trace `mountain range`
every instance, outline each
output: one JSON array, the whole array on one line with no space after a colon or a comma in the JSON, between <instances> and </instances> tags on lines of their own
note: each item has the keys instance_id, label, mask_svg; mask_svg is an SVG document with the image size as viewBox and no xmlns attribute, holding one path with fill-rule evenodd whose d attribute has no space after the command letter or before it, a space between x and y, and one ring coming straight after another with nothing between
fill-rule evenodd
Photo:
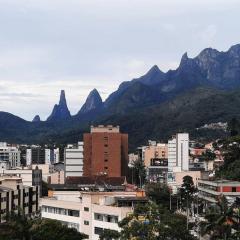
<instances>
[{"instance_id":1,"label":"mountain range","mask_svg":"<svg viewBox=\"0 0 240 240\"><path fill-rule=\"evenodd\" d=\"M59 142L64 143L77 141L81 139L83 132L89 131L89 125L94 124L115 124L120 125L123 132L128 132L130 136L130 146L135 147L138 145L143 144L149 139L166 139L172 134L178 131L188 131L195 137L202 137L206 136L213 138L226 133L220 132L200 132L195 129L205 124L220 121L228 121L234 117L239 117L240 95L240 43L231 47L225 52L221 52L215 49L209 48L203 50L199 55L194 58L189 58L186 52L182 57L178 68L164 73L155 65L142 77L121 83L117 90L109 95L109 97L103 102L99 93L95 88L90 92L84 104L76 115L72 116L68 108L64 90L61 91L59 103L54 106L52 112L46 121L41 121L37 114L31 123L9 113L4 112L0 112L0 139L12 142L43 142L48 143Z\"/></svg>"}]
</instances>

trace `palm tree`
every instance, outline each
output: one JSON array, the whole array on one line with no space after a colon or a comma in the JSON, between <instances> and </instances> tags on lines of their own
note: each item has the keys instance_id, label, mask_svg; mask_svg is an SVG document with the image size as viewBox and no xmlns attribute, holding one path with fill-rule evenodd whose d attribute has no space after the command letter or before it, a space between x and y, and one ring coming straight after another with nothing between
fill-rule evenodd
<instances>
[{"instance_id":1,"label":"palm tree","mask_svg":"<svg viewBox=\"0 0 240 240\"><path fill-rule=\"evenodd\" d=\"M212 235L210 239L230 239L233 227L234 227L238 224L234 212L234 210L233 206L228 207L228 204L227 200L224 196L220 196L220 197L217 204L214 208L210 209L209 213L206 214L205 218L207 221L201 223L202 231L202 235L208 234Z\"/></svg>"}]
</instances>

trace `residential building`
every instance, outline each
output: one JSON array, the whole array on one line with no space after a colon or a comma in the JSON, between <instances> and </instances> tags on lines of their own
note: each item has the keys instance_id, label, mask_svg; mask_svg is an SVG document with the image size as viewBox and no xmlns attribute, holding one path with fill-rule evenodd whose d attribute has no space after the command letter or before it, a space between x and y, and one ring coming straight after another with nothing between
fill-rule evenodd
<instances>
[{"instance_id":1,"label":"residential building","mask_svg":"<svg viewBox=\"0 0 240 240\"><path fill-rule=\"evenodd\" d=\"M21 163L20 155L21 153L19 149L15 146L8 145L6 142L0 142L0 164L3 163L2 168L4 164L4 169L11 168L20 167Z\"/></svg>"},{"instance_id":2,"label":"residential building","mask_svg":"<svg viewBox=\"0 0 240 240\"><path fill-rule=\"evenodd\" d=\"M57 171L51 174L50 173L50 178L49 183L52 184L64 184L65 180L65 175L63 170L59 170L61 171Z\"/></svg>"},{"instance_id":3,"label":"residential building","mask_svg":"<svg viewBox=\"0 0 240 240\"><path fill-rule=\"evenodd\" d=\"M71 176L73 176L78 177L83 175L83 142L78 142L77 146L73 145L68 145L65 149L64 165L65 167L65 178Z\"/></svg>"},{"instance_id":4,"label":"residential building","mask_svg":"<svg viewBox=\"0 0 240 240\"><path fill-rule=\"evenodd\" d=\"M54 156L54 164L57 163L61 162L60 161L60 150L61 149L57 148L53 150Z\"/></svg>"},{"instance_id":5,"label":"residential building","mask_svg":"<svg viewBox=\"0 0 240 240\"><path fill-rule=\"evenodd\" d=\"M121 231L117 223L134 211L133 208L136 204L148 202L143 192L92 192L68 191L51 191L48 198L41 199L41 216L44 218L55 219L60 221L69 227L73 227L84 234L88 235L88 239L94 240L98 240L100 235L104 229L109 229L119 231Z\"/></svg>"},{"instance_id":6,"label":"residential building","mask_svg":"<svg viewBox=\"0 0 240 240\"><path fill-rule=\"evenodd\" d=\"M22 179L22 182L24 186L38 186L39 188L39 190L41 190L42 182L42 170L41 170L36 167L35 169L24 168L20 168L5 170L4 174L1 176L13 176L18 177Z\"/></svg>"},{"instance_id":7,"label":"residential building","mask_svg":"<svg viewBox=\"0 0 240 240\"><path fill-rule=\"evenodd\" d=\"M91 126L91 133L84 134L84 157L83 176L95 176L106 175L110 177L116 177L127 176L128 156L128 135L120 132L119 126L114 127L110 125L108 126L103 126L101 125L97 127Z\"/></svg>"},{"instance_id":8,"label":"residential building","mask_svg":"<svg viewBox=\"0 0 240 240\"><path fill-rule=\"evenodd\" d=\"M29 166L33 164L53 164L54 162L54 153L52 149L48 149L37 147L33 148L30 148L26 149L26 165Z\"/></svg>"},{"instance_id":9,"label":"residential building","mask_svg":"<svg viewBox=\"0 0 240 240\"><path fill-rule=\"evenodd\" d=\"M199 198L204 200L207 205L213 203L217 203L218 200L221 195L223 195L227 198L229 202L234 202L236 198L236 197L240 197L240 182L236 181L224 180L217 180L213 181L205 180L200 179L199 181L198 179L198 189L199 193L198 196Z\"/></svg>"},{"instance_id":10,"label":"residential building","mask_svg":"<svg viewBox=\"0 0 240 240\"><path fill-rule=\"evenodd\" d=\"M174 136L172 139L168 140L168 170L169 172L173 172L173 168L177 166L177 156L176 143L176 139Z\"/></svg>"},{"instance_id":11,"label":"residential building","mask_svg":"<svg viewBox=\"0 0 240 240\"><path fill-rule=\"evenodd\" d=\"M5 222L6 220L6 215L12 212L13 212L17 214L23 214L31 218L37 215L39 210L39 191L38 186L24 186L21 178L12 176L2 176L4 177L0 177L0 223Z\"/></svg>"}]
</instances>

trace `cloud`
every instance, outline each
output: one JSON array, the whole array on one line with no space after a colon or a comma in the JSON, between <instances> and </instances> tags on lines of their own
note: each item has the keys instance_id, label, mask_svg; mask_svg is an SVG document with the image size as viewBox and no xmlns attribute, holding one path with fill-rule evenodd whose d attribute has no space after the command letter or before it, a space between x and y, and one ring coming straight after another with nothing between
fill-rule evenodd
<instances>
[{"instance_id":1,"label":"cloud","mask_svg":"<svg viewBox=\"0 0 240 240\"><path fill-rule=\"evenodd\" d=\"M189 56L196 55L204 48L209 46L224 50L240 40L240 34L234 26L239 19L240 2L235 0L195 0L168 0L123 0L119 1L105 0L34 0L0 0L0 27L1 31L0 44L0 92L4 92L0 102L0 110L8 111L25 118L30 119L36 114L40 114L42 119L49 115L54 104L58 102L60 89L65 89L69 107L72 113L77 112L92 89L97 88L105 100L112 91L117 90L119 83L139 77L148 71L156 63L162 71L174 69L178 66L182 54L187 51Z\"/></svg>"}]
</instances>

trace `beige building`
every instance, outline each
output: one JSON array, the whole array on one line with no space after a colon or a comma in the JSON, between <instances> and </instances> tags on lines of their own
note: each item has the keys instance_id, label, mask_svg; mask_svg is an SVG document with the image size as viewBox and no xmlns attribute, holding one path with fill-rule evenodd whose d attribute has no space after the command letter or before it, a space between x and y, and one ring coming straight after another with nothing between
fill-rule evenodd
<instances>
[{"instance_id":1,"label":"beige building","mask_svg":"<svg viewBox=\"0 0 240 240\"><path fill-rule=\"evenodd\" d=\"M145 152L144 163L146 167L152 166L151 165L151 160L154 159L167 159L168 157L168 146L167 144L163 144L159 143L155 145L150 145L145 148Z\"/></svg>"},{"instance_id":2,"label":"beige building","mask_svg":"<svg viewBox=\"0 0 240 240\"><path fill-rule=\"evenodd\" d=\"M201 171L176 171L168 173L168 185L171 186L174 193L178 190L176 189L178 188L182 185L183 181L183 178L186 176L191 176L193 180L195 187L197 184L198 179L200 179L202 175Z\"/></svg>"},{"instance_id":3,"label":"beige building","mask_svg":"<svg viewBox=\"0 0 240 240\"><path fill-rule=\"evenodd\" d=\"M24 186L21 178L13 176L4 176L0 177L0 223L6 221L6 215L11 212L13 212L17 214L23 214L27 216L28 217L34 217L37 213L38 215L39 205L39 191L38 186Z\"/></svg>"},{"instance_id":4,"label":"beige building","mask_svg":"<svg viewBox=\"0 0 240 240\"><path fill-rule=\"evenodd\" d=\"M3 176L7 175L10 176L15 176L23 179L22 180L23 185L30 186L39 186L41 189L42 181L42 170L41 170L37 168L33 169L25 168L15 168L17 169L13 169L5 170Z\"/></svg>"},{"instance_id":5,"label":"beige building","mask_svg":"<svg viewBox=\"0 0 240 240\"><path fill-rule=\"evenodd\" d=\"M54 191L49 193L49 197L41 199L41 216L44 218L56 219L69 226L75 228L79 231L87 235L92 240L98 240L103 229L110 229L119 231L118 222L120 221L133 211L133 206L138 203L147 201L143 192L91 192L69 191Z\"/></svg>"},{"instance_id":6,"label":"beige building","mask_svg":"<svg viewBox=\"0 0 240 240\"><path fill-rule=\"evenodd\" d=\"M64 171L62 170L58 171L55 172L50 174L50 184L64 184L65 181L63 180L65 179L64 175Z\"/></svg>"}]
</instances>

